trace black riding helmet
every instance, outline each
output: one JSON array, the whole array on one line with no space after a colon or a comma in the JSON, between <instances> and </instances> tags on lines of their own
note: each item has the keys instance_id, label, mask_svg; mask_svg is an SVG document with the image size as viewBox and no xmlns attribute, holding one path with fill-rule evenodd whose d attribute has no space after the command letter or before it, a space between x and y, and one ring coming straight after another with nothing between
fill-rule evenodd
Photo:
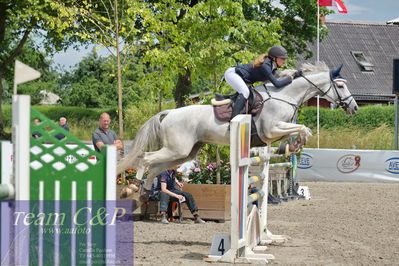
<instances>
[{"instance_id":1,"label":"black riding helmet","mask_svg":"<svg viewBox=\"0 0 399 266\"><path fill-rule=\"evenodd\" d=\"M283 47L279 45L275 45L269 49L268 56L272 57L283 58L287 59L288 58L288 54L286 49Z\"/></svg>"}]
</instances>

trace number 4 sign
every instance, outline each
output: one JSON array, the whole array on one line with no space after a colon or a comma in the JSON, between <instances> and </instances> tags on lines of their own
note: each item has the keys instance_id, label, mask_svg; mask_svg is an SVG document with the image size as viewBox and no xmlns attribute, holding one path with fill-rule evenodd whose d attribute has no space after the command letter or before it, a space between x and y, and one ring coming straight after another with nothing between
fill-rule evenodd
<instances>
[{"instance_id":1,"label":"number 4 sign","mask_svg":"<svg viewBox=\"0 0 399 266\"><path fill-rule=\"evenodd\" d=\"M231 246L231 242L230 235L220 234L218 234L213 236L213 239L211 247L210 255L218 256L222 256L223 255L229 250Z\"/></svg>"}]
</instances>

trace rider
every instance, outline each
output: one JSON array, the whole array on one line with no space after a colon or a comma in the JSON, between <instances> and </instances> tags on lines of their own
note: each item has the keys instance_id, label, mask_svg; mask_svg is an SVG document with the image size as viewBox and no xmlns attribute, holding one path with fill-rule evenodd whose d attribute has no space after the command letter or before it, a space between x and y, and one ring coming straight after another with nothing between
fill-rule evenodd
<instances>
[{"instance_id":1,"label":"rider","mask_svg":"<svg viewBox=\"0 0 399 266\"><path fill-rule=\"evenodd\" d=\"M232 118L239 114L244 107L245 103L249 96L249 90L247 85L251 85L256 82L261 81L265 82L270 81L275 87L280 88L291 83L293 79L300 76L300 71L296 71L292 76L280 79L276 79L275 75L277 68L282 67L288 57L288 54L285 48L279 45L275 45L269 49L268 54L263 54L257 58L253 63L243 64L227 69L225 73L225 79L228 84L236 90L239 94L234 104Z\"/></svg>"}]
</instances>

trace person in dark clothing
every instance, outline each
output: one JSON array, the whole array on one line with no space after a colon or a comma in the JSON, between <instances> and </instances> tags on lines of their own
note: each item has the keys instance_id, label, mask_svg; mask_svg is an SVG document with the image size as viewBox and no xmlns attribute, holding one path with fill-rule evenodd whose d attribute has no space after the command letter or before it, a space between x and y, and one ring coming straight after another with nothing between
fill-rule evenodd
<instances>
[{"instance_id":1,"label":"person in dark clothing","mask_svg":"<svg viewBox=\"0 0 399 266\"><path fill-rule=\"evenodd\" d=\"M66 123L67 121L65 117L60 117L59 122L59 126L69 132L70 130ZM65 139L65 135L61 133L57 134L54 136L59 140L63 139L64 137Z\"/></svg>"},{"instance_id":2,"label":"person in dark clothing","mask_svg":"<svg viewBox=\"0 0 399 266\"><path fill-rule=\"evenodd\" d=\"M32 132L32 137L35 138L40 138L41 136L42 135L38 132ZM39 125L41 122L41 120L37 118L35 118L33 122L35 125Z\"/></svg>"},{"instance_id":3,"label":"person in dark clothing","mask_svg":"<svg viewBox=\"0 0 399 266\"><path fill-rule=\"evenodd\" d=\"M301 75L300 71L295 72L291 77L286 77L278 80L275 75L276 75L277 68L281 67L285 64L285 60L288 58L288 54L285 48L279 45L275 45L269 49L268 54L263 54L251 63L243 64L227 69L225 73L225 79L227 83L239 93L234 105L233 110L232 118L239 114L244 107L245 103L249 96L248 84L251 85L256 82L260 81L265 82L270 81L275 87L280 88L285 86L291 83L293 79Z\"/></svg>"},{"instance_id":4,"label":"person in dark clothing","mask_svg":"<svg viewBox=\"0 0 399 266\"><path fill-rule=\"evenodd\" d=\"M200 217L198 213L198 208L193 197L190 193L182 191L176 188L176 185L182 188L183 184L179 182L176 178L176 168L172 168L165 171L160 174L157 178L157 183L155 189L155 195L159 198L160 202L160 212L162 216L161 222L168 225L167 215L166 215L169 203L169 202L173 196L175 198L181 202L185 202L193 215L195 223L206 223Z\"/></svg>"}]
</instances>

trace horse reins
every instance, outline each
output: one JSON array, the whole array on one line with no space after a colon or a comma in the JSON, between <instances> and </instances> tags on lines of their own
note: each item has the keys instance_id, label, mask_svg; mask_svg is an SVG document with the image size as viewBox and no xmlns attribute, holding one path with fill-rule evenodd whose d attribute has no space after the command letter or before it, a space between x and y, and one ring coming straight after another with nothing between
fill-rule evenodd
<instances>
[{"instance_id":1,"label":"horse reins","mask_svg":"<svg viewBox=\"0 0 399 266\"><path fill-rule=\"evenodd\" d=\"M301 73L300 76L306 80L306 81L312 85L322 93L321 96L322 97L326 95L331 89L333 87L335 92L338 97L338 106L345 108L347 108L354 99L353 96L351 94L348 96L344 98L341 97L336 86L336 83L332 78L330 74L330 87L325 92L322 90L315 84L303 75ZM351 97L352 97L352 98L349 103L345 103L345 101Z\"/></svg>"},{"instance_id":2,"label":"horse reins","mask_svg":"<svg viewBox=\"0 0 399 266\"><path fill-rule=\"evenodd\" d=\"M276 100L283 102L290 105L294 108L294 113L290 121L293 121L294 117L295 117L300 105L295 104L290 102L283 99L273 97L268 90L268 89L265 83L264 82L263 87L264 87L266 92L268 96L268 98L263 100L261 103L262 105L269 100L273 99Z\"/></svg>"},{"instance_id":3,"label":"horse reins","mask_svg":"<svg viewBox=\"0 0 399 266\"><path fill-rule=\"evenodd\" d=\"M338 106L343 107L346 111L346 109L354 99L352 95L351 94L348 96L344 98L342 98L337 89L335 81L330 77L330 87L325 91L324 91L302 74L300 74L300 77L304 78L307 82L314 86L315 88L321 92L321 97L324 97L333 87L335 92L338 97ZM266 86L266 84L263 84L263 85L268 96L268 98L262 101L262 105L263 104L269 100L273 99L276 100L286 103L292 106L295 110L291 120L292 121L296 114L298 110L300 105L303 103L303 99L306 95L308 93L305 93L303 98L302 99L299 104L295 104L290 102L283 99L273 97ZM345 101L352 97L351 101L349 103L345 103Z\"/></svg>"}]
</instances>

